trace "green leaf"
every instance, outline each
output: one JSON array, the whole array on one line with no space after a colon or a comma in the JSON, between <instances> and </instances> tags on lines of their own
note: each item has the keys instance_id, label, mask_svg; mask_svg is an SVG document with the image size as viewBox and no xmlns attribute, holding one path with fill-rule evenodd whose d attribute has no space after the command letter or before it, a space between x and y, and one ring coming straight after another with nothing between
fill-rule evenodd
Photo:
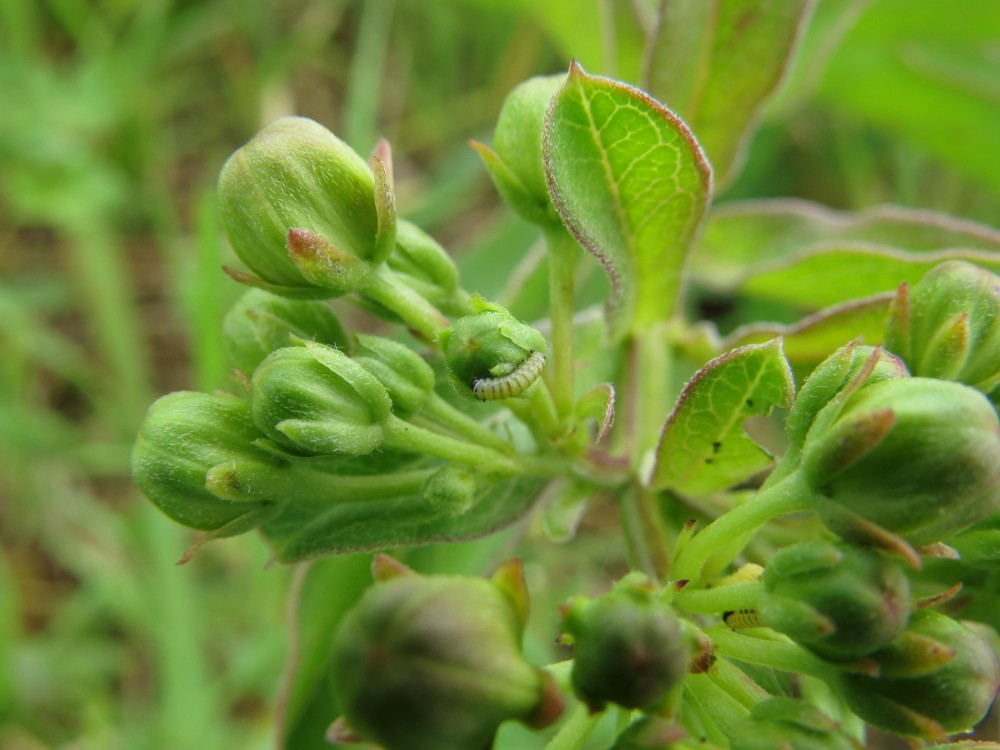
<instances>
[{"instance_id":1,"label":"green leaf","mask_svg":"<svg viewBox=\"0 0 1000 750\"><path fill-rule=\"evenodd\" d=\"M804 26L812 4L809 0L742 0L738 2L705 2L701 0L667 0L663 4L660 32L649 66L649 91L677 111L695 132L713 164L719 185L727 184L741 165L743 150L763 104L777 87L792 56L800 28Z\"/></svg>"},{"instance_id":2,"label":"green leaf","mask_svg":"<svg viewBox=\"0 0 1000 750\"><path fill-rule=\"evenodd\" d=\"M1000 252L965 249L944 250L926 253L912 252L892 247L859 243L817 246L774 264L764 264L753 271L741 285L742 291L751 296L785 303L804 310L814 310L855 298L893 291L904 281L912 285L918 282L926 272L943 261L956 259L967 260L994 272L1000 271Z\"/></svg>"},{"instance_id":3,"label":"green leaf","mask_svg":"<svg viewBox=\"0 0 1000 750\"><path fill-rule=\"evenodd\" d=\"M742 424L747 417L768 414L774 406L788 408L794 396L794 385L791 371L782 351L780 338L764 344L746 346L726 353L708 363L687 384L663 428L657 448L650 484L655 489L666 489L697 496L727 488L763 469L771 462L771 456L746 435Z\"/></svg>"},{"instance_id":4,"label":"green leaf","mask_svg":"<svg viewBox=\"0 0 1000 750\"><path fill-rule=\"evenodd\" d=\"M916 252L936 251L951 248L965 248L1000 251L1000 232L987 226L937 213L894 206L882 206L856 213L835 211L818 204L799 200L778 199L735 202L722 205L711 212L700 242L692 256L691 271L698 281L715 290L732 291L757 265L781 260L815 246L840 241L854 241L885 245Z\"/></svg>"},{"instance_id":5,"label":"green leaf","mask_svg":"<svg viewBox=\"0 0 1000 750\"><path fill-rule=\"evenodd\" d=\"M848 302L822 310L791 325L783 325L776 323L753 323L736 329L722 343L726 349L756 343L765 342L781 336L785 356L797 371L809 372L833 351L843 346L845 342L860 338L869 345L878 345L883 341L888 313L893 294L887 293Z\"/></svg>"},{"instance_id":6,"label":"green leaf","mask_svg":"<svg viewBox=\"0 0 1000 750\"><path fill-rule=\"evenodd\" d=\"M321 556L383 550L401 546L420 545L438 541L455 541L485 536L516 521L530 510L545 482L532 478L519 478L490 488L468 513L456 517L445 511L435 511L423 497L418 495L380 500L351 502L325 507L309 504L290 506L278 517L261 528L278 561L284 563L297 562Z\"/></svg>"},{"instance_id":7,"label":"green leaf","mask_svg":"<svg viewBox=\"0 0 1000 750\"><path fill-rule=\"evenodd\" d=\"M673 113L641 91L620 82L587 74L574 62L565 83L554 96L546 117L543 149L549 190L560 216L577 240L601 262L614 288L608 309L612 332L617 337L673 315L682 294L682 272L688 251L705 211L710 191L711 171L704 154L686 125Z\"/></svg>"}]
</instances>

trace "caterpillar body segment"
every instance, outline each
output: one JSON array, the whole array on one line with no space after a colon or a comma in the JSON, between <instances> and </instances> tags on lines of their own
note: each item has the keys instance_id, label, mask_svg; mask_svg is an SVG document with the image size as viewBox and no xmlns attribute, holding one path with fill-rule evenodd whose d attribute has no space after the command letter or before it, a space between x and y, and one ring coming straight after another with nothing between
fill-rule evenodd
<instances>
[{"instance_id":1,"label":"caterpillar body segment","mask_svg":"<svg viewBox=\"0 0 1000 750\"><path fill-rule=\"evenodd\" d=\"M759 614L756 610L750 609L742 609L738 610L728 611L723 614L723 622L729 627L734 630L764 627Z\"/></svg>"},{"instance_id":2,"label":"caterpillar body segment","mask_svg":"<svg viewBox=\"0 0 1000 750\"><path fill-rule=\"evenodd\" d=\"M472 383L472 390L475 397L485 401L517 397L521 394L537 380L543 371L546 361L545 355L539 351L532 351L530 355L508 374L501 377L491 378L477 378Z\"/></svg>"}]
</instances>

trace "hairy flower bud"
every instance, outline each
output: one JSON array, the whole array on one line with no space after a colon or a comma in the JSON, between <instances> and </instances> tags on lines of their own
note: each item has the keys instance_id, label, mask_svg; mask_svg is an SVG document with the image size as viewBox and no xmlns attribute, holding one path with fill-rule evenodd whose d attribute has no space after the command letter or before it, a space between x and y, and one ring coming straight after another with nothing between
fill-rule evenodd
<instances>
[{"instance_id":1,"label":"hairy flower bud","mask_svg":"<svg viewBox=\"0 0 1000 750\"><path fill-rule=\"evenodd\" d=\"M732 750L824 750L862 750L863 745L840 729L839 725L814 706L802 700L783 697L774 697L756 704L748 716L734 724L729 732Z\"/></svg>"},{"instance_id":2,"label":"hairy flower bud","mask_svg":"<svg viewBox=\"0 0 1000 750\"><path fill-rule=\"evenodd\" d=\"M455 296L458 289L458 270L454 261L444 248L432 237L411 222L400 220L397 227L396 244L386 263L398 276L401 281L434 305L445 312L451 312L456 306ZM465 313L463 308L458 314Z\"/></svg>"},{"instance_id":3,"label":"hairy flower bud","mask_svg":"<svg viewBox=\"0 0 1000 750\"><path fill-rule=\"evenodd\" d=\"M906 631L892 643L870 655L880 668L877 676L845 672L840 675L840 692L851 709L870 724L902 735L929 738L941 738L945 735L969 730L982 719L995 698L1000 680L1000 665L991 645L968 628L946 616L931 610L920 610L912 615Z\"/></svg>"},{"instance_id":4,"label":"hairy flower bud","mask_svg":"<svg viewBox=\"0 0 1000 750\"><path fill-rule=\"evenodd\" d=\"M400 343L381 337L357 334L354 361L361 365L379 380L388 392L391 399L394 413L401 417L406 418L420 411L432 393L435 382L434 371L417 353Z\"/></svg>"},{"instance_id":5,"label":"hairy flower bud","mask_svg":"<svg viewBox=\"0 0 1000 750\"><path fill-rule=\"evenodd\" d=\"M335 697L352 729L389 750L434 750L490 747L498 726L512 718L540 726L555 720L559 709L552 710L553 688L544 673L525 662L520 648L525 602L517 600L503 578L520 578L517 590L524 591L519 565L509 564L491 580L452 576L423 576L401 572L375 583L345 617L333 643L331 658Z\"/></svg>"},{"instance_id":6,"label":"hairy flower bud","mask_svg":"<svg viewBox=\"0 0 1000 750\"><path fill-rule=\"evenodd\" d=\"M625 707L654 711L664 704L670 690L680 682L688 671L688 646L677 619L669 605L660 602L651 583L639 574L630 574L617 583L610 592L592 601L581 597L574 600L565 616L564 629L574 646L572 682L577 693L592 709L599 710L608 702Z\"/></svg>"},{"instance_id":7,"label":"hairy flower bud","mask_svg":"<svg viewBox=\"0 0 1000 750\"><path fill-rule=\"evenodd\" d=\"M852 394L827 430L811 430L803 448L802 470L808 482L818 493L816 509L828 527L845 538L866 538L861 528L866 523L874 524L918 546L942 540L1000 508L1000 424L992 404L978 391L958 383L922 378L904 378L873 383Z\"/></svg>"},{"instance_id":8,"label":"hairy flower bud","mask_svg":"<svg viewBox=\"0 0 1000 750\"><path fill-rule=\"evenodd\" d=\"M910 583L900 566L877 551L822 541L799 543L778 552L767 565L763 575L763 592L758 608L762 622L823 657L833 661L849 660L864 656L889 643L901 633L909 616Z\"/></svg>"},{"instance_id":9,"label":"hairy flower bud","mask_svg":"<svg viewBox=\"0 0 1000 750\"><path fill-rule=\"evenodd\" d=\"M910 290L903 285L894 301L886 334L886 346L903 357L915 375L958 381L990 394L1000 383L1000 277L971 263L955 260L940 264L929 272Z\"/></svg>"},{"instance_id":10,"label":"hairy flower bud","mask_svg":"<svg viewBox=\"0 0 1000 750\"><path fill-rule=\"evenodd\" d=\"M230 157L220 173L218 192L224 227L235 252L271 289L286 293L329 297L364 288L381 251L377 238L380 224L376 198L376 180L370 167L346 144L317 122L301 117L283 117L264 127L254 138Z\"/></svg>"},{"instance_id":11,"label":"hairy flower bud","mask_svg":"<svg viewBox=\"0 0 1000 750\"><path fill-rule=\"evenodd\" d=\"M886 380L902 378L908 375L905 367L899 358L882 350L852 342L838 350L817 366L798 392L787 419L786 428L791 450L800 450L819 413L847 389L855 390L869 384Z\"/></svg>"},{"instance_id":12,"label":"hairy flower bud","mask_svg":"<svg viewBox=\"0 0 1000 750\"><path fill-rule=\"evenodd\" d=\"M542 146L545 115L550 101L565 79L564 74L531 78L514 88L508 95L501 109L494 135L494 145L492 150L480 144L473 144L480 154L501 197L525 220L538 224L559 223L558 218L550 199L546 182Z\"/></svg>"},{"instance_id":13,"label":"hairy flower bud","mask_svg":"<svg viewBox=\"0 0 1000 750\"><path fill-rule=\"evenodd\" d=\"M253 527L252 522L242 527L239 519L249 521L271 504L269 498L247 495L245 500L223 499L206 489L206 476L213 467L223 464L265 470L279 470L279 462L252 444L261 435L253 424L246 403L232 396L189 392L175 392L159 399L150 406L133 448L132 459L132 476L136 485L165 514L183 525L200 530L215 531L232 524L232 533L240 533Z\"/></svg>"},{"instance_id":14,"label":"hairy flower bud","mask_svg":"<svg viewBox=\"0 0 1000 750\"><path fill-rule=\"evenodd\" d=\"M374 451L383 441L383 424L391 415L391 400L385 388L371 372L339 350L311 342L276 350L259 365L252 380L251 411L253 421L264 434L281 446L300 455L365 455Z\"/></svg>"},{"instance_id":15,"label":"hairy flower bud","mask_svg":"<svg viewBox=\"0 0 1000 750\"><path fill-rule=\"evenodd\" d=\"M263 359L274 350L292 345L294 337L304 340L310 340L344 349L348 348L349 340L334 312L328 304L320 301L296 300L278 296L260 289L250 289L230 308L223 321L224 344L234 364L247 375L251 375Z\"/></svg>"},{"instance_id":16,"label":"hairy flower bud","mask_svg":"<svg viewBox=\"0 0 1000 750\"><path fill-rule=\"evenodd\" d=\"M457 320L452 327L441 332L440 341L446 364L453 377L453 382L459 393L470 398L478 398L473 392L475 382L479 380L505 378L527 362L534 352L544 354L548 348L544 337L534 328L512 316L505 308L476 297L472 299L474 313Z\"/></svg>"}]
</instances>

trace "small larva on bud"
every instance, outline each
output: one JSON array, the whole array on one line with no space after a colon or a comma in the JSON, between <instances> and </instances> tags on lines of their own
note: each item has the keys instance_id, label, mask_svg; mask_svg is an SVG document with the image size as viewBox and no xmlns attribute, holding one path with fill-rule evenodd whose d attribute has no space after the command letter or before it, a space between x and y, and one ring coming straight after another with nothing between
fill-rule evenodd
<instances>
[{"instance_id":1,"label":"small larva on bud","mask_svg":"<svg viewBox=\"0 0 1000 750\"><path fill-rule=\"evenodd\" d=\"M521 394L537 380L544 368L546 361L544 354L538 351L534 351L510 373L504 376L495 378L476 378L471 385L474 396L482 400L495 400L515 397Z\"/></svg>"}]
</instances>

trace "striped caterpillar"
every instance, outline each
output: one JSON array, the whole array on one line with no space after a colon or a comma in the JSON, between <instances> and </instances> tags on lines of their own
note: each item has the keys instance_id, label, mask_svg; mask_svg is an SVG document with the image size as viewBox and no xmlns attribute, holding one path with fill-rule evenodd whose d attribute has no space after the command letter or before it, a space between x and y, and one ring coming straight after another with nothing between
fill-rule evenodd
<instances>
[{"instance_id":1,"label":"striped caterpillar","mask_svg":"<svg viewBox=\"0 0 1000 750\"><path fill-rule=\"evenodd\" d=\"M740 610L728 611L723 614L723 620L726 625L735 630L750 628L756 628L764 626L759 614L756 610L750 609L742 609Z\"/></svg>"},{"instance_id":2,"label":"striped caterpillar","mask_svg":"<svg viewBox=\"0 0 1000 750\"><path fill-rule=\"evenodd\" d=\"M472 390L475 397L485 401L516 397L522 393L537 380L544 368L546 360L544 354L538 351L532 351L530 355L524 360L510 373L501 377L491 378L477 378L472 383Z\"/></svg>"}]
</instances>

